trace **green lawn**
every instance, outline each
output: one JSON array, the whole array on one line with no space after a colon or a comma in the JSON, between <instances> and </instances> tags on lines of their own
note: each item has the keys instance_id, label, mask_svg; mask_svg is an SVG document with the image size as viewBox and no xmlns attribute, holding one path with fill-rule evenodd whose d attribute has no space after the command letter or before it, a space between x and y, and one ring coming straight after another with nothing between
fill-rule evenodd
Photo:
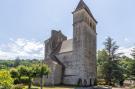
<instances>
[{"instance_id":1,"label":"green lawn","mask_svg":"<svg viewBox=\"0 0 135 89\"><path fill-rule=\"evenodd\" d=\"M60 87L58 86L54 87L45 87L42 89L74 89L76 87L73 87L61 86ZM32 86L32 89L40 89L40 87L34 86ZM26 88L28 87L27 85Z\"/></svg>"}]
</instances>

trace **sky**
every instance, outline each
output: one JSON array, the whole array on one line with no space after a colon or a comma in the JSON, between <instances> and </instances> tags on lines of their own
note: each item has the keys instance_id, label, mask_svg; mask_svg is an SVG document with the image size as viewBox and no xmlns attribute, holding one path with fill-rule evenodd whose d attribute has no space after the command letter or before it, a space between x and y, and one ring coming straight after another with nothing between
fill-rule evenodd
<instances>
[{"instance_id":1,"label":"sky","mask_svg":"<svg viewBox=\"0 0 135 89\"><path fill-rule=\"evenodd\" d=\"M73 27L72 26L73 22L73 18L72 13L75 9L77 5L79 2L79 0L0 0L0 59L13 59L19 56L21 58L31 59L36 58L42 59L44 56L44 40L45 40L50 37L51 31L52 30L61 30L68 38L72 38ZM131 49L135 46L135 40L134 42L135 34L135 5L135 0L84 0L84 1L88 6L96 19L98 21L97 28L97 48L98 50L104 48L104 47L103 43L108 36L112 37L118 43L116 44L120 46L119 51L120 52L124 52L126 56L130 56Z\"/></svg>"}]
</instances>

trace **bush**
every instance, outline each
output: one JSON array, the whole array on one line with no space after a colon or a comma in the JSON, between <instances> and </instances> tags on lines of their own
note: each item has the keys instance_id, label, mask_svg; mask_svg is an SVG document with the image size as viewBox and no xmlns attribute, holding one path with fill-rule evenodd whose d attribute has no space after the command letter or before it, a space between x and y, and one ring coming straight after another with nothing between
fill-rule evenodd
<instances>
[{"instance_id":1,"label":"bush","mask_svg":"<svg viewBox=\"0 0 135 89\"><path fill-rule=\"evenodd\" d=\"M16 85L15 85L11 88L14 89L26 89L23 84L18 84Z\"/></svg>"},{"instance_id":2,"label":"bush","mask_svg":"<svg viewBox=\"0 0 135 89\"><path fill-rule=\"evenodd\" d=\"M20 82L20 80L18 79L14 79L14 84L19 84Z\"/></svg>"},{"instance_id":3,"label":"bush","mask_svg":"<svg viewBox=\"0 0 135 89\"><path fill-rule=\"evenodd\" d=\"M0 89L10 89L13 83L13 79L11 77L9 72L5 70L1 70L0 73Z\"/></svg>"},{"instance_id":4,"label":"bush","mask_svg":"<svg viewBox=\"0 0 135 89\"><path fill-rule=\"evenodd\" d=\"M104 79L98 79L97 81L97 85L106 85L106 83Z\"/></svg>"},{"instance_id":5,"label":"bush","mask_svg":"<svg viewBox=\"0 0 135 89\"><path fill-rule=\"evenodd\" d=\"M23 77L20 79L20 83L27 84L29 84L29 80L28 77Z\"/></svg>"},{"instance_id":6,"label":"bush","mask_svg":"<svg viewBox=\"0 0 135 89\"><path fill-rule=\"evenodd\" d=\"M20 79L15 79L14 82L14 84L28 84L29 82L29 81L28 77L23 77L19 80Z\"/></svg>"}]
</instances>

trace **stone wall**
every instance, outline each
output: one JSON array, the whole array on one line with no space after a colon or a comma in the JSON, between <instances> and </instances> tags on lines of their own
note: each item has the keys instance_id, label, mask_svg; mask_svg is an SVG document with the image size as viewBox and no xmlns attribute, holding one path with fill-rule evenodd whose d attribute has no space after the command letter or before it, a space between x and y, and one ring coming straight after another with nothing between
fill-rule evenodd
<instances>
[{"instance_id":1,"label":"stone wall","mask_svg":"<svg viewBox=\"0 0 135 89\"><path fill-rule=\"evenodd\" d=\"M43 84L47 86L59 85L63 82L61 81L62 75L62 66L60 65L56 62L50 59L46 61L45 64L47 64L49 67L51 71L49 75L48 76L44 76L43 79ZM40 85L40 78L35 78L33 81L34 84L36 85Z\"/></svg>"},{"instance_id":2,"label":"stone wall","mask_svg":"<svg viewBox=\"0 0 135 89\"><path fill-rule=\"evenodd\" d=\"M45 42L45 59L48 58L50 58L48 57L54 53L58 53L59 52L63 41L68 39L67 38L67 37L63 35L61 31L52 30L51 35L51 37L47 40Z\"/></svg>"},{"instance_id":3,"label":"stone wall","mask_svg":"<svg viewBox=\"0 0 135 89\"><path fill-rule=\"evenodd\" d=\"M78 79L82 79L81 80L84 85L84 80L86 84L87 85L91 85L91 84L93 85L96 78L96 30L95 26L96 24L89 15L85 9L82 9L78 11L73 13L74 18L72 19L74 20L73 27L73 32L74 30L73 37L73 45L74 53L73 51L74 58L72 58L76 60L75 64L76 63L75 69L77 70L76 72L78 75Z\"/></svg>"},{"instance_id":4,"label":"stone wall","mask_svg":"<svg viewBox=\"0 0 135 89\"><path fill-rule=\"evenodd\" d=\"M75 68L75 60L73 58L73 52L71 51L72 52L68 52L62 53L57 55L57 58L64 64L66 68L65 69L64 75L64 79L63 83L66 85L72 85L76 84L76 81L74 81L74 78L77 76Z\"/></svg>"},{"instance_id":5,"label":"stone wall","mask_svg":"<svg viewBox=\"0 0 135 89\"><path fill-rule=\"evenodd\" d=\"M56 62L52 60L53 61L48 60L51 61L46 63L49 67L51 69L51 73L48 75L50 76L44 77L45 82L46 80L45 85L57 85L61 84L62 80L61 82L62 74L62 66L60 65Z\"/></svg>"}]
</instances>

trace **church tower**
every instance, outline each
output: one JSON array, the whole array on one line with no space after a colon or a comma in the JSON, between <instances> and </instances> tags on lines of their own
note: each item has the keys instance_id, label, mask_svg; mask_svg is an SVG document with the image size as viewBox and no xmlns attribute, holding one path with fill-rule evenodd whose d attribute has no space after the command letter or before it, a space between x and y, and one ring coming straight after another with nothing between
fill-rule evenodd
<instances>
[{"instance_id":1,"label":"church tower","mask_svg":"<svg viewBox=\"0 0 135 89\"><path fill-rule=\"evenodd\" d=\"M96 34L96 26L97 22L91 12L87 5L85 4L83 0L80 0L80 1L77 7L73 13L73 52L75 63L75 67L74 69L76 70L75 73L77 76L75 80L81 85L85 85L90 86L88 85L93 85L96 79Z\"/></svg>"}]
</instances>

